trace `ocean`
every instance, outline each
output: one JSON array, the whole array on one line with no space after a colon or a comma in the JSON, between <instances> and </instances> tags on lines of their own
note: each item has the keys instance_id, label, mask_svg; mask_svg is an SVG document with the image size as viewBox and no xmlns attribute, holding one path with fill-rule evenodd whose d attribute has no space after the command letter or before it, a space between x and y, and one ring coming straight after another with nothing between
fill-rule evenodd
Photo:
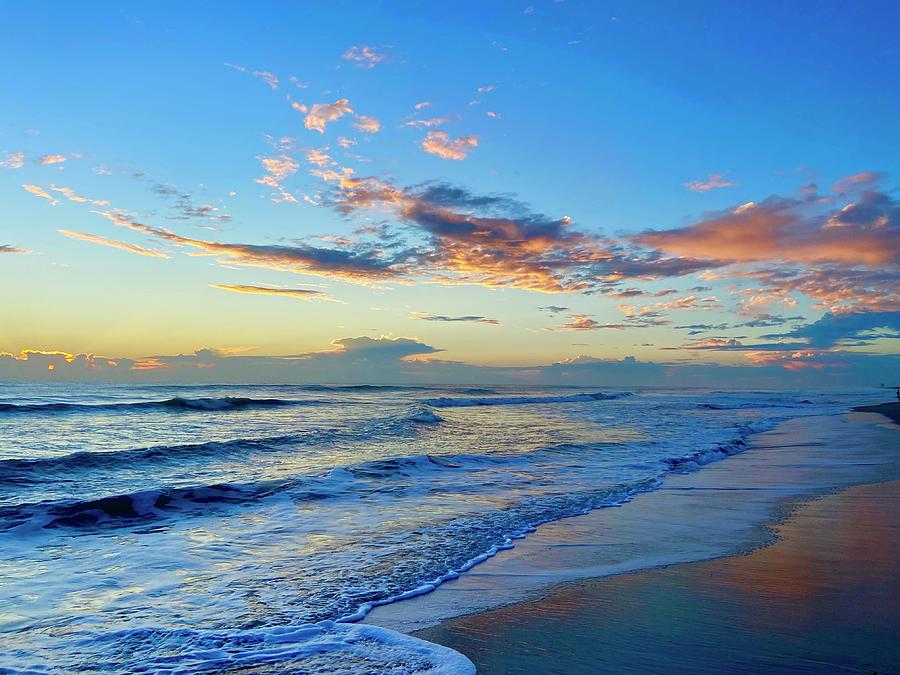
<instances>
[{"instance_id":1,"label":"ocean","mask_svg":"<svg viewBox=\"0 0 900 675\"><path fill-rule=\"evenodd\" d=\"M354 623L376 606L427 593L526 536L539 525L605 507L626 505L635 494L654 490L668 473L693 471L746 449L748 436L795 417L843 414L852 406L879 401L879 392L788 392L594 388L236 385L3 384L0 388L0 668L16 672L173 672L472 673L470 662L457 652L382 628Z\"/></svg>"}]
</instances>

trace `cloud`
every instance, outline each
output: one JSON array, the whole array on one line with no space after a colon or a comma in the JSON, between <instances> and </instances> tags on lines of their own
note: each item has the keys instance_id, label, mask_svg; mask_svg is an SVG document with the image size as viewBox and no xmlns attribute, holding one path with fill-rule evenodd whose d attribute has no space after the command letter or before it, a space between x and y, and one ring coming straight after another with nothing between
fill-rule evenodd
<instances>
[{"instance_id":1,"label":"cloud","mask_svg":"<svg viewBox=\"0 0 900 675\"><path fill-rule=\"evenodd\" d=\"M624 279L678 276L709 267L709 262L664 257L658 252L640 255L624 249L615 243L577 229L568 217L553 218L530 212L525 205L508 196L476 195L465 189L447 184L427 184L404 189L377 178L344 177L338 183L334 207L348 215L362 209L387 211L403 223L415 225L419 235L426 238L426 244L417 246L412 273L446 283L470 283L493 287L509 286L543 292L595 291L614 286Z\"/></svg>"},{"instance_id":2,"label":"cloud","mask_svg":"<svg viewBox=\"0 0 900 675\"><path fill-rule=\"evenodd\" d=\"M862 189L874 189L877 185L884 177L883 173L870 171L865 171L841 178L832 185L832 192L837 195L844 195Z\"/></svg>"},{"instance_id":3,"label":"cloud","mask_svg":"<svg viewBox=\"0 0 900 675\"><path fill-rule=\"evenodd\" d=\"M170 256L163 252L150 249L134 244L111 239L98 235L63 229L59 229L58 232L67 237L89 242L116 249L144 256L151 257L168 259Z\"/></svg>"},{"instance_id":4,"label":"cloud","mask_svg":"<svg viewBox=\"0 0 900 675\"><path fill-rule=\"evenodd\" d=\"M558 314L569 310L568 307L557 306L553 305L548 305L550 306L538 307L537 309L548 313L552 315Z\"/></svg>"},{"instance_id":5,"label":"cloud","mask_svg":"<svg viewBox=\"0 0 900 675\"><path fill-rule=\"evenodd\" d=\"M843 195L840 199L807 194L799 198L770 197L760 203L750 202L713 215L686 227L664 231L648 231L632 238L639 245L655 248L669 253L734 262L780 261L797 264L831 263L874 266L900 263L900 205L887 193L864 189L849 202Z\"/></svg>"},{"instance_id":6,"label":"cloud","mask_svg":"<svg viewBox=\"0 0 900 675\"><path fill-rule=\"evenodd\" d=\"M487 85L485 86L479 86L477 89L477 93L480 94L487 93L495 90L497 86L493 85Z\"/></svg>"},{"instance_id":7,"label":"cloud","mask_svg":"<svg viewBox=\"0 0 900 675\"><path fill-rule=\"evenodd\" d=\"M842 265L824 265L800 269L778 265L746 272L747 276L753 276L764 285L761 291L776 297L786 297L793 293L801 293L816 301L815 308L837 313L864 311L900 311L900 277L896 265L889 265L879 268L846 267Z\"/></svg>"},{"instance_id":8,"label":"cloud","mask_svg":"<svg viewBox=\"0 0 900 675\"><path fill-rule=\"evenodd\" d=\"M439 131L430 131L421 143L422 150L446 160L464 160L472 149L478 146L478 136L474 135L464 136L451 140L445 132Z\"/></svg>"},{"instance_id":9,"label":"cloud","mask_svg":"<svg viewBox=\"0 0 900 675\"><path fill-rule=\"evenodd\" d=\"M59 164L67 161L67 158L65 156L57 154L47 154L42 156L38 159L38 163L42 165L48 165Z\"/></svg>"},{"instance_id":10,"label":"cloud","mask_svg":"<svg viewBox=\"0 0 900 675\"><path fill-rule=\"evenodd\" d=\"M225 349L200 349L191 354L145 356L140 358L105 357L54 350L27 349L17 353L0 353L0 381L102 381L251 383L394 384L466 384L597 385L624 387L660 386L695 387L820 388L824 386L856 387L884 381L884 374L894 372L900 364L900 356L841 352L825 352L813 349L747 352L748 365L695 364L641 362L631 355L621 359L598 358L587 354L542 366L483 366L430 358L443 350L410 337L343 337L332 342L331 349L288 356L252 356Z\"/></svg>"},{"instance_id":11,"label":"cloud","mask_svg":"<svg viewBox=\"0 0 900 675\"><path fill-rule=\"evenodd\" d=\"M496 319L492 319L479 316L468 315L464 316L457 316L453 317L440 315L436 315L425 312L414 312L412 318L421 320L443 322L468 322L495 325L500 325L500 321Z\"/></svg>"},{"instance_id":12,"label":"cloud","mask_svg":"<svg viewBox=\"0 0 900 675\"><path fill-rule=\"evenodd\" d=\"M425 128L436 127L452 121L458 120L459 116L441 116L432 118L409 120L400 125L404 127Z\"/></svg>"},{"instance_id":13,"label":"cloud","mask_svg":"<svg viewBox=\"0 0 900 675\"><path fill-rule=\"evenodd\" d=\"M362 132L371 134L378 133L381 129L381 124L376 118L368 116L361 115L356 117L356 120L353 125L354 128Z\"/></svg>"},{"instance_id":14,"label":"cloud","mask_svg":"<svg viewBox=\"0 0 900 675\"><path fill-rule=\"evenodd\" d=\"M261 79L273 90L278 90L279 79L272 73L268 71L254 70L253 71L243 66L227 63L223 64L229 68L245 73L248 73L253 76ZM292 77L292 81L297 79Z\"/></svg>"},{"instance_id":15,"label":"cloud","mask_svg":"<svg viewBox=\"0 0 900 675\"><path fill-rule=\"evenodd\" d=\"M581 331L590 330L596 330L605 327L593 319L586 315L573 315L567 323L562 324L561 328L565 330Z\"/></svg>"},{"instance_id":16,"label":"cloud","mask_svg":"<svg viewBox=\"0 0 900 675\"><path fill-rule=\"evenodd\" d=\"M423 101L416 104L415 103L414 109L417 111L430 107L433 104L429 101Z\"/></svg>"},{"instance_id":17,"label":"cloud","mask_svg":"<svg viewBox=\"0 0 900 675\"><path fill-rule=\"evenodd\" d=\"M271 199L275 202L295 202L298 200L281 185L281 181L294 173L298 170L299 166L296 161L286 155L281 155L276 157L257 157L269 175L256 179L255 182L271 188L277 192L278 196Z\"/></svg>"},{"instance_id":18,"label":"cloud","mask_svg":"<svg viewBox=\"0 0 900 675\"><path fill-rule=\"evenodd\" d=\"M711 338L686 344L681 347L682 349L695 350L706 350L710 349L717 350L728 348L743 347L742 343L738 340L733 338Z\"/></svg>"},{"instance_id":19,"label":"cloud","mask_svg":"<svg viewBox=\"0 0 900 675\"><path fill-rule=\"evenodd\" d=\"M28 192L48 201L53 206L57 206L60 202L38 185L30 184L23 184L22 187Z\"/></svg>"},{"instance_id":20,"label":"cloud","mask_svg":"<svg viewBox=\"0 0 900 675\"><path fill-rule=\"evenodd\" d=\"M78 203L90 203L99 206L107 206L110 204L109 200L103 199L92 199L76 194L72 188L66 187L58 187L54 185L50 185L51 190L62 194L69 200Z\"/></svg>"},{"instance_id":21,"label":"cloud","mask_svg":"<svg viewBox=\"0 0 900 675\"><path fill-rule=\"evenodd\" d=\"M359 67L368 69L372 69L378 64L385 60L386 56L382 53L377 52L374 48L366 45L360 45L358 46L351 46L342 56L343 59L353 62Z\"/></svg>"},{"instance_id":22,"label":"cloud","mask_svg":"<svg viewBox=\"0 0 900 675\"><path fill-rule=\"evenodd\" d=\"M856 313L838 314L827 313L816 321L799 327L790 332L763 336L768 339L804 339L812 348L827 349L850 341L862 343L885 337L900 338L900 311L888 311L882 312L865 311Z\"/></svg>"},{"instance_id":23,"label":"cloud","mask_svg":"<svg viewBox=\"0 0 900 675\"><path fill-rule=\"evenodd\" d=\"M318 300L336 301L334 298L320 291L303 289L282 288L248 285L211 284L212 288L247 294L257 294L272 295L300 299L305 301Z\"/></svg>"},{"instance_id":24,"label":"cloud","mask_svg":"<svg viewBox=\"0 0 900 675\"><path fill-rule=\"evenodd\" d=\"M708 178L704 181L692 181L684 184L684 187L691 191L700 192L704 192L716 189L732 187L737 184L727 180L720 174L709 174Z\"/></svg>"},{"instance_id":25,"label":"cloud","mask_svg":"<svg viewBox=\"0 0 900 675\"><path fill-rule=\"evenodd\" d=\"M22 168L26 156L24 152L19 151L15 152L11 152L7 154L7 159L0 162L0 168L17 169Z\"/></svg>"},{"instance_id":26,"label":"cloud","mask_svg":"<svg viewBox=\"0 0 900 675\"><path fill-rule=\"evenodd\" d=\"M324 151L329 149L327 147L320 149L310 149L306 151L306 158L309 163L322 168L335 165L336 163L334 159Z\"/></svg>"},{"instance_id":27,"label":"cloud","mask_svg":"<svg viewBox=\"0 0 900 675\"><path fill-rule=\"evenodd\" d=\"M339 99L333 103L321 103L313 104L305 118L304 124L307 129L318 131L320 133L324 133L327 124L332 122L347 114L354 113L347 98Z\"/></svg>"},{"instance_id":28,"label":"cloud","mask_svg":"<svg viewBox=\"0 0 900 675\"><path fill-rule=\"evenodd\" d=\"M230 222L233 218L227 214L219 213L219 208L211 204L194 204L191 194L179 190L171 186L156 182L150 189L156 194L166 199L174 198L173 208L178 215L166 216L170 219L181 220L201 219L222 222ZM110 204L105 200L91 202L103 206Z\"/></svg>"},{"instance_id":29,"label":"cloud","mask_svg":"<svg viewBox=\"0 0 900 675\"><path fill-rule=\"evenodd\" d=\"M17 247L10 245L0 245L0 254L21 254L25 255L33 253L30 250Z\"/></svg>"},{"instance_id":30,"label":"cloud","mask_svg":"<svg viewBox=\"0 0 900 675\"><path fill-rule=\"evenodd\" d=\"M316 276L333 277L357 283L371 283L399 277L403 270L403 253L396 258L386 257L382 249L360 245L338 249L317 247L308 245L259 245L239 243L232 244L184 237L166 229L146 225L137 221L127 213L102 210L99 214L120 226L150 235L176 245L198 249L209 255L219 256L219 262L225 264L262 268Z\"/></svg>"}]
</instances>

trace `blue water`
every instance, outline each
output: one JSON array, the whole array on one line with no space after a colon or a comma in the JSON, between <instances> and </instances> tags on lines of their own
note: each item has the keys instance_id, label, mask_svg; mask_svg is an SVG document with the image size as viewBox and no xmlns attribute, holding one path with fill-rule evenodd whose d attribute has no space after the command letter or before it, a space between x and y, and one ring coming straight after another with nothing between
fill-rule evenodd
<instances>
[{"instance_id":1,"label":"blue water","mask_svg":"<svg viewBox=\"0 0 900 675\"><path fill-rule=\"evenodd\" d=\"M467 672L468 662L457 653L374 627L352 626L372 605L426 591L514 541L541 523L624 502L636 492L654 489L666 472L691 470L744 449L747 436L791 417L840 414L852 405L878 400L878 393L744 392L487 387L162 386L9 384L0 386L0 668L101 672L233 670L261 666L268 672Z\"/></svg>"}]
</instances>

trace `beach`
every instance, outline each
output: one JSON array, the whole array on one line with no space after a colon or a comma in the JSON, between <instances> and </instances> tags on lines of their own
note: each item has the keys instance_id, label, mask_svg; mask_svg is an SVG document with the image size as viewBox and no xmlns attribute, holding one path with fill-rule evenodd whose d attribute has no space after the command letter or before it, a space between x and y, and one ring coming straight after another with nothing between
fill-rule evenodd
<instances>
[{"instance_id":1,"label":"beach","mask_svg":"<svg viewBox=\"0 0 900 675\"><path fill-rule=\"evenodd\" d=\"M896 640L900 626L900 567L896 564L900 551L900 481L858 487L802 505L778 530L779 542L751 554L579 582L556 588L543 599L449 621L443 625L417 634L466 654L482 673L716 672L900 672L900 643Z\"/></svg>"},{"instance_id":2,"label":"beach","mask_svg":"<svg viewBox=\"0 0 900 675\"><path fill-rule=\"evenodd\" d=\"M619 670L613 659L603 663L584 646L615 635L594 611L604 603L572 604L581 591L660 569L765 550L778 536L777 527L811 500L858 486L900 480L896 425L883 415L849 409L880 402L876 392L610 390L518 387L253 385L80 386L69 391L30 384L8 389L0 416L0 564L0 670L61 672L208 671L256 668L272 672L471 673L477 663L483 672ZM663 613L636 605L631 618L616 620L627 633ZM569 595L571 627L555 638L560 593ZM530 629L491 617L531 617ZM847 560L873 557L848 547ZM552 652L564 644L568 661ZM729 603L740 593L722 590Z\"/></svg>"},{"instance_id":3,"label":"beach","mask_svg":"<svg viewBox=\"0 0 900 675\"><path fill-rule=\"evenodd\" d=\"M637 497L622 509L605 509L543 527L525 541L430 595L374 610L368 621L412 633L465 654L484 673L705 672L897 672L900 667L898 605L900 578L896 562L900 549L897 425L869 412L815 420L793 420L752 438L749 451L691 474L670 476L658 491Z\"/></svg>"}]
</instances>

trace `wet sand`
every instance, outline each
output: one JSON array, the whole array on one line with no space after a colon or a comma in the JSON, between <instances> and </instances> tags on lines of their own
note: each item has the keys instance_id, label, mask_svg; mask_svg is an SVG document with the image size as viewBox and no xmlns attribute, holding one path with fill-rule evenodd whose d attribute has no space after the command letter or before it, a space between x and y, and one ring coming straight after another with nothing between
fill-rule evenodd
<instances>
[{"instance_id":1,"label":"wet sand","mask_svg":"<svg viewBox=\"0 0 900 675\"><path fill-rule=\"evenodd\" d=\"M473 659L480 673L533 673L676 672L708 673L731 672L900 672L900 481L855 487L802 505L777 529L778 542L749 554L570 583L558 586L541 599L446 621L443 625L417 632L417 636L451 647Z\"/></svg>"},{"instance_id":2,"label":"wet sand","mask_svg":"<svg viewBox=\"0 0 900 675\"><path fill-rule=\"evenodd\" d=\"M854 408L855 411L860 412L865 412L878 413L887 417L900 425L900 402L892 402L877 405L867 406L861 406Z\"/></svg>"}]
</instances>

